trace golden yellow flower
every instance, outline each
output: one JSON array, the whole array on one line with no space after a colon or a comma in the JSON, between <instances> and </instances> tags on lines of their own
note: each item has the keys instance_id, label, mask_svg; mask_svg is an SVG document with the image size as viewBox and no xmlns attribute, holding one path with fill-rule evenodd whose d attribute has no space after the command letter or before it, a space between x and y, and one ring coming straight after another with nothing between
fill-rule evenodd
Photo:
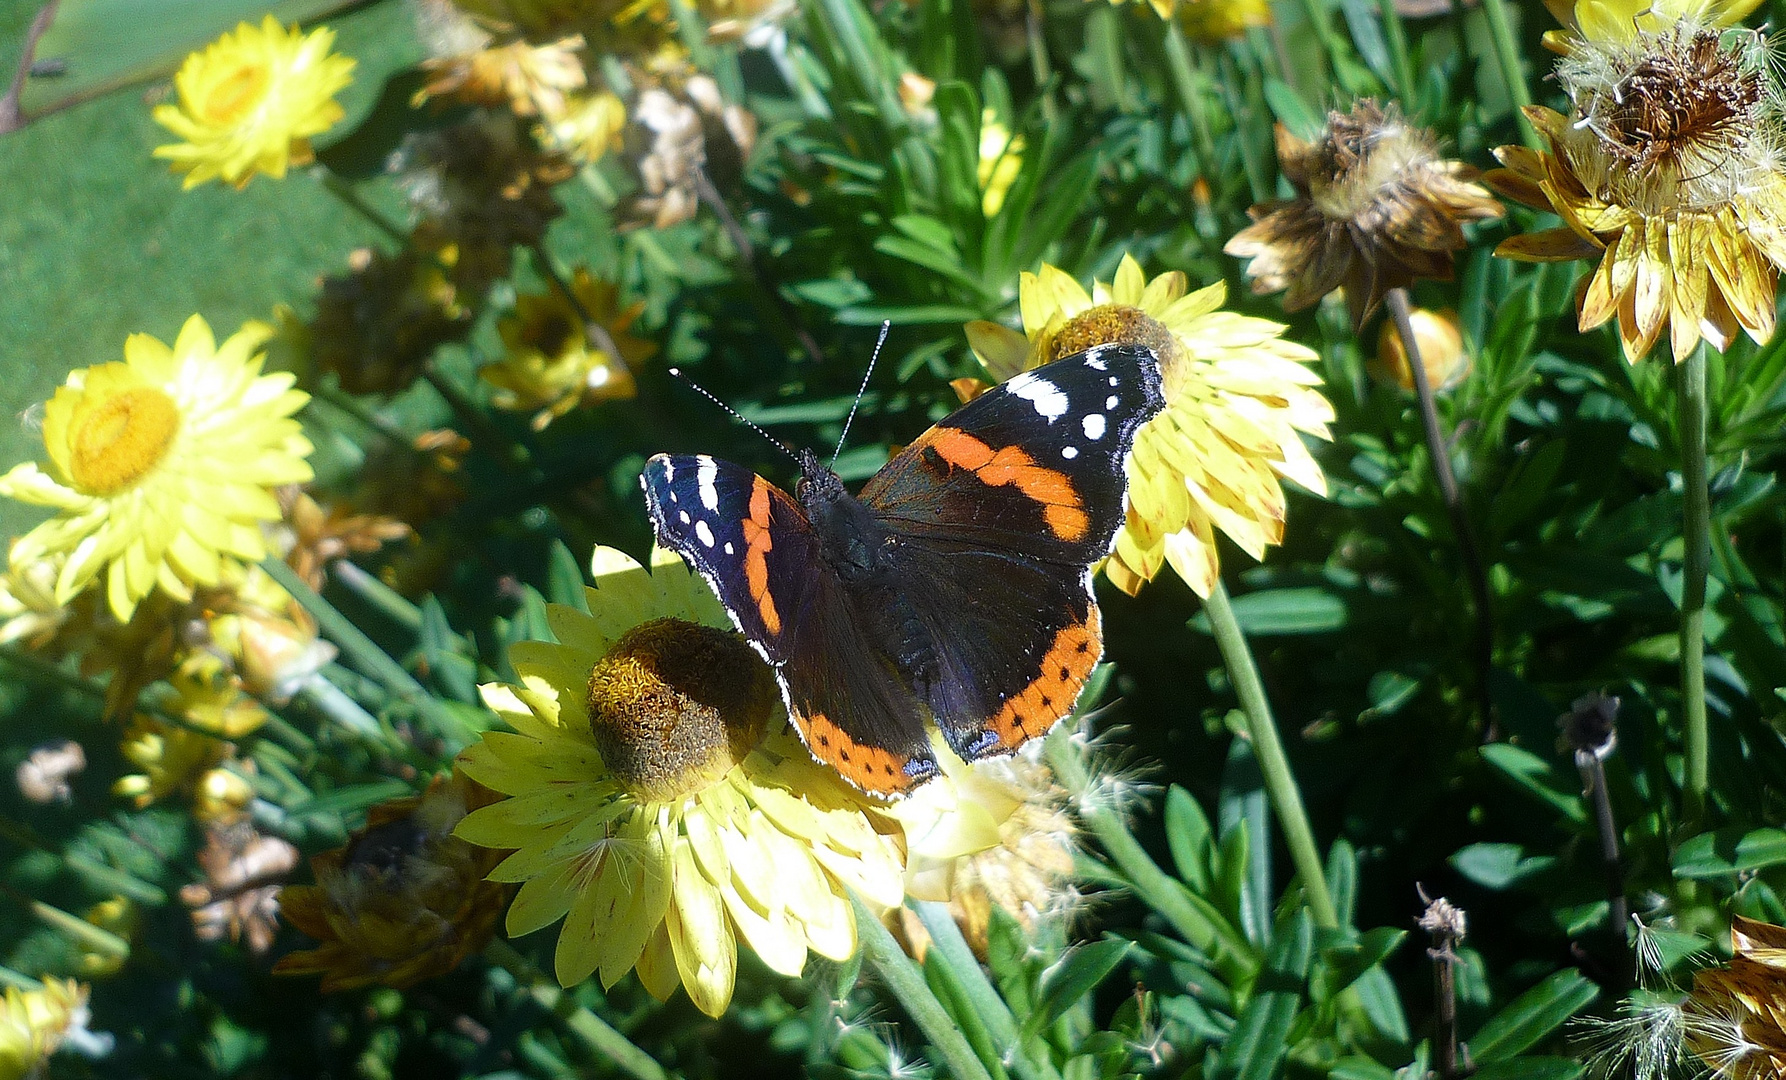
<instances>
[{"instance_id":1,"label":"golden yellow flower","mask_svg":"<svg viewBox=\"0 0 1786 1080\"><path fill-rule=\"evenodd\" d=\"M1176 15L1188 36L1193 40L1212 46L1244 37L1247 30L1271 25L1273 18L1269 0L1188 0L1178 5Z\"/></svg>"},{"instance_id":2,"label":"golden yellow flower","mask_svg":"<svg viewBox=\"0 0 1786 1080\"><path fill-rule=\"evenodd\" d=\"M983 216L988 219L996 216L1021 169L1022 157L1026 144L1023 135L1013 135L998 118L994 110L988 108L982 111L977 177L982 193Z\"/></svg>"},{"instance_id":3,"label":"golden yellow flower","mask_svg":"<svg viewBox=\"0 0 1786 1080\"><path fill-rule=\"evenodd\" d=\"M1544 0L1545 5L1566 29L1546 32L1544 45L1566 55L1579 45L1589 42L1633 44L1643 33L1652 34L1683 21L1718 28L1735 26L1760 4L1760 0Z\"/></svg>"},{"instance_id":4,"label":"golden yellow flower","mask_svg":"<svg viewBox=\"0 0 1786 1080\"><path fill-rule=\"evenodd\" d=\"M57 599L55 586L65 559L61 552L23 561L10 554L4 573L0 573L0 644L22 643L31 648L40 648L56 637L72 614L69 607Z\"/></svg>"},{"instance_id":5,"label":"golden yellow flower","mask_svg":"<svg viewBox=\"0 0 1786 1080\"><path fill-rule=\"evenodd\" d=\"M767 666L736 636L713 594L672 555L655 553L651 573L618 551L603 548L595 553L589 614L553 606L549 621L560 643L527 642L510 651L522 684L485 686L485 701L515 732L491 732L459 757L459 771L510 798L467 816L456 832L472 843L515 851L490 874L492 880L522 883L506 921L510 935L525 934L564 919L556 950L556 976L567 986L597 974L608 987L635 967L646 989L662 1000L681 984L701 1011L717 1017L731 1000L740 937L771 970L799 974L809 951L841 961L854 953L857 935L847 889L888 908L903 899L898 839L879 827L865 798L813 761L788 724Z\"/></svg>"},{"instance_id":6,"label":"golden yellow flower","mask_svg":"<svg viewBox=\"0 0 1786 1080\"><path fill-rule=\"evenodd\" d=\"M1120 342L1148 345L1160 357L1166 408L1140 429L1130 458L1128 519L1103 570L1113 584L1133 595L1167 563L1199 594L1207 597L1220 575L1214 533L1219 529L1256 560L1282 539L1286 504L1279 477L1288 478L1318 495L1327 492L1324 477L1298 432L1326 439L1335 412L1316 388L1321 378L1307 366L1317 359L1313 351L1282 338L1283 324L1220 310L1226 290L1221 282L1188 294L1184 274L1172 271L1147 281L1133 257L1125 256L1112 284L1096 283L1090 294L1071 276L1045 263L1039 274L1023 274L1019 294L1025 334L983 321L967 325L970 345L998 380L1094 345Z\"/></svg>"},{"instance_id":7,"label":"golden yellow flower","mask_svg":"<svg viewBox=\"0 0 1786 1080\"><path fill-rule=\"evenodd\" d=\"M153 155L170 160L173 171L186 174L182 185L188 189L216 177L241 189L258 173L280 179L291 165L305 165L313 159L309 138L325 131L343 117L343 109L332 97L351 82L354 59L329 54L334 32L324 27L303 35L295 25L287 30L269 13L258 28L245 22L202 50L189 55L174 78L181 104L158 106L153 119L185 141L156 147Z\"/></svg>"},{"instance_id":8,"label":"golden yellow flower","mask_svg":"<svg viewBox=\"0 0 1786 1080\"><path fill-rule=\"evenodd\" d=\"M216 767L205 772L194 784L192 817L201 824L228 824L242 819L254 798L253 788L240 774L227 767Z\"/></svg>"},{"instance_id":9,"label":"golden yellow flower","mask_svg":"<svg viewBox=\"0 0 1786 1080\"><path fill-rule=\"evenodd\" d=\"M209 736L139 714L127 730L120 749L124 757L142 771L121 777L113 786L113 793L131 799L137 807L145 807L175 794L190 791L202 775L222 758L225 748L222 742Z\"/></svg>"},{"instance_id":10,"label":"golden yellow flower","mask_svg":"<svg viewBox=\"0 0 1786 1080\"><path fill-rule=\"evenodd\" d=\"M90 906L81 916L84 921L110 933L128 945L133 942L142 925L142 913L136 904L125 896L115 896ZM130 949L118 950L101 948L83 941L80 945L76 961L76 970L85 979L107 978L120 972L130 959Z\"/></svg>"},{"instance_id":11,"label":"golden yellow flower","mask_svg":"<svg viewBox=\"0 0 1786 1080\"><path fill-rule=\"evenodd\" d=\"M1614 319L1627 361L1645 356L1666 329L1676 363L1686 359L1702 338L1721 351L1742 331L1759 343L1774 333L1777 270L1786 264L1786 122L1762 35L1722 29L1741 8L1689 3L1670 21L1664 10L1650 6L1640 18L1618 3L1583 4L1575 11L1582 25L1561 38L1565 54L1555 73L1573 103L1569 116L1535 105L1525 113L1550 147L1547 153L1509 145L1495 151L1505 167L1484 178L1504 196L1561 215L1567 227L1509 238L1495 254L1528 261L1600 260L1578 296L1578 323L1584 332Z\"/></svg>"},{"instance_id":12,"label":"golden yellow flower","mask_svg":"<svg viewBox=\"0 0 1786 1080\"><path fill-rule=\"evenodd\" d=\"M261 525L281 516L271 488L311 479L310 445L293 416L309 399L286 373L262 375L259 348L271 331L266 324L251 322L218 347L206 322L196 315L187 321L172 348L146 334L132 334L124 344L125 361L75 370L45 408L43 435L49 459L48 471L28 462L0 477L0 494L60 511L14 544L11 559L21 564L65 554L54 592L64 604L106 570L107 601L119 621L128 620L139 601L157 587L180 600L190 599L192 586L216 584L229 565L258 561L267 555Z\"/></svg>"},{"instance_id":13,"label":"golden yellow flower","mask_svg":"<svg viewBox=\"0 0 1786 1080\"><path fill-rule=\"evenodd\" d=\"M263 706L243 690L240 680L220 656L206 650L194 650L185 656L168 679L175 693L166 708L192 727L223 740L234 740L255 732L268 721L269 715Z\"/></svg>"},{"instance_id":14,"label":"golden yellow flower","mask_svg":"<svg viewBox=\"0 0 1786 1080\"><path fill-rule=\"evenodd\" d=\"M480 369L479 375L497 388L492 402L501 409L535 412L531 424L537 431L574 409L607 400L631 398L636 392L632 367L658 351L654 343L629 336L627 332L644 307L643 301L620 307L618 287L578 269L569 285L576 303L555 287L542 294L518 295L513 316L500 322L497 328L507 349L503 360ZM596 321L600 329L592 342L585 315ZM619 354L618 359L605 348L610 344Z\"/></svg>"},{"instance_id":15,"label":"golden yellow flower","mask_svg":"<svg viewBox=\"0 0 1786 1080\"><path fill-rule=\"evenodd\" d=\"M1472 369L1472 360L1464 346L1461 325L1455 313L1449 309L1435 311L1415 307L1409 313L1416 343L1429 386L1436 392L1450 389L1462 381ZM1367 371L1380 383L1413 393L1415 385L1405 346L1392 320L1385 319L1379 332L1377 354L1367 365Z\"/></svg>"},{"instance_id":16,"label":"golden yellow flower","mask_svg":"<svg viewBox=\"0 0 1786 1080\"><path fill-rule=\"evenodd\" d=\"M1255 295L1288 290L1283 303L1289 312L1304 309L1343 286L1355 330L1360 328L1390 289L1409 286L1419 278L1449 281L1454 274L1454 252L1466 246L1462 223L1500 217L1504 210L1483 187L1473 182L1477 172L1468 165L1439 157L1432 133L1406 123L1394 108L1384 109L1365 99L1345 113L1331 112L1321 136L1313 143L1302 141L1280 124L1276 130L1279 164L1296 197L1265 202L1248 209L1254 223L1227 241L1224 252L1250 261L1245 270Z\"/></svg>"},{"instance_id":17,"label":"golden yellow flower","mask_svg":"<svg viewBox=\"0 0 1786 1080\"><path fill-rule=\"evenodd\" d=\"M612 91L600 90L569 95L562 110L543 114L540 129L547 143L573 161L585 165L598 163L607 153L621 149L628 118L624 103Z\"/></svg>"},{"instance_id":18,"label":"golden yellow flower","mask_svg":"<svg viewBox=\"0 0 1786 1080\"><path fill-rule=\"evenodd\" d=\"M443 99L445 103L510 108L519 116L561 115L565 110L568 95L585 87L588 81L579 54L585 44L581 35L574 35L539 46L522 40L492 45L472 53L424 61L422 67L431 77L416 98Z\"/></svg>"},{"instance_id":19,"label":"golden yellow flower","mask_svg":"<svg viewBox=\"0 0 1786 1080\"><path fill-rule=\"evenodd\" d=\"M41 988L27 992L8 985L0 999L0 1079L19 1080L37 1074L45 1060L58 1049L71 1033L84 1028L88 1019L88 988L71 980L52 979L43 980Z\"/></svg>"},{"instance_id":20,"label":"golden yellow flower","mask_svg":"<svg viewBox=\"0 0 1786 1080\"><path fill-rule=\"evenodd\" d=\"M346 846L311 858L315 886L286 886L279 895L280 913L289 923L321 943L319 948L287 954L272 969L279 974L323 974L322 990L330 992L380 984L400 989L451 971L490 940L507 894L506 886L482 879L502 856L453 836L453 830L468 812L493 802L494 794L458 776L434 779L424 795L381 804L369 811L365 827L354 833Z\"/></svg>"},{"instance_id":21,"label":"golden yellow flower","mask_svg":"<svg viewBox=\"0 0 1786 1080\"><path fill-rule=\"evenodd\" d=\"M1703 969L1695 973L1693 987L1681 1011L1688 1049L1719 1077L1735 1080L1772 1080L1786 1073L1786 928L1735 915L1731 929L1733 958L1727 967Z\"/></svg>"}]
</instances>

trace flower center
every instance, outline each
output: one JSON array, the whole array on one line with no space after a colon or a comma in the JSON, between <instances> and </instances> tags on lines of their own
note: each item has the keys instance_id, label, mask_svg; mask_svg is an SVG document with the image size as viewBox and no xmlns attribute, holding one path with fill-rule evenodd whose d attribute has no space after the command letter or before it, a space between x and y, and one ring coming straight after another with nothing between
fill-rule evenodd
<instances>
[{"instance_id":1,"label":"flower center","mask_svg":"<svg viewBox=\"0 0 1786 1080\"><path fill-rule=\"evenodd\" d=\"M1129 305L1105 304L1091 308L1067 321L1056 334L1043 362L1051 362L1097 345L1110 344L1135 344L1147 346L1155 352L1164 368L1177 359L1178 347L1175 338L1165 326L1141 309Z\"/></svg>"},{"instance_id":2,"label":"flower center","mask_svg":"<svg viewBox=\"0 0 1786 1080\"><path fill-rule=\"evenodd\" d=\"M163 459L179 427L180 416L177 406L165 392L151 387L138 387L110 396L78 418L71 435L70 469L74 486L85 495L112 496L134 485Z\"/></svg>"},{"instance_id":3,"label":"flower center","mask_svg":"<svg viewBox=\"0 0 1786 1080\"><path fill-rule=\"evenodd\" d=\"M199 111L203 119L216 126L234 126L261 101L269 82L269 72L265 65L243 64L211 84Z\"/></svg>"},{"instance_id":4,"label":"flower center","mask_svg":"<svg viewBox=\"0 0 1786 1080\"><path fill-rule=\"evenodd\" d=\"M1658 39L1657 48L1640 58L1623 81L1622 91L1605 109L1602 135L1610 149L1631 161L1633 167L1647 170L1663 164L1680 166L1693 159L1703 146L1724 146L1741 139L1762 97L1759 71L1745 69L1735 53L1721 49L1719 35L1708 30L1690 34L1683 29Z\"/></svg>"},{"instance_id":5,"label":"flower center","mask_svg":"<svg viewBox=\"0 0 1786 1080\"><path fill-rule=\"evenodd\" d=\"M643 801L673 801L691 795L719 780L762 741L778 695L768 667L736 634L675 619L659 619L630 629L591 670L587 686L592 732L602 759L629 793Z\"/></svg>"}]
</instances>

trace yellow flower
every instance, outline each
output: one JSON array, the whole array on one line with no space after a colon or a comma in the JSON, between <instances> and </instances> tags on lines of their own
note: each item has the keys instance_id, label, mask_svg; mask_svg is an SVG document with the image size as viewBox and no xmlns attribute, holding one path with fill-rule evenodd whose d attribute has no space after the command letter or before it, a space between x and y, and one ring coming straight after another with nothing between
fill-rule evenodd
<instances>
[{"instance_id":1,"label":"yellow flower","mask_svg":"<svg viewBox=\"0 0 1786 1080\"><path fill-rule=\"evenodd\" d=\"M978 182L982 192L983 217L989 219L996 216L1020 171L1026 143L1022 135L1012 135L991 108L983 110L980 133L979 160L977 170Z\"/></svg>"},{"instance_id":2,"label":"yellow flower","mask_svg":"<svg viewBox=\"0 0 1786 1080\"><path fill-rule=\"evenodd\" d=\"M1634 44L1643 33L1652 34L1683 21L1718 28L1730 27L1739 23L1760 4L1760 0L1572 0L1545 0L1545 5L1565 28L1561 31L1548 31L1544 37L1545 46L1568 55L1576 46L1590 42Z\"/></svg>"},{"instance_id":3,"label":"yellow flower","mask_svg":"<svg viewBox=\"0 0 1786 1080\"><path fill-rule=\"evenodd\" d=\"M120 749L124 757L143 772L122 776L113 786L113 794L131 799L139 809L192 788L199 778L222 758L225 748L223 743L206 735L138 714L126 733Z\"/></svg>"},{"instance_id":4,"label":"yellow flower","mask_svg":"<svg viewBox=\"0 0 1786 1080\"><path fill-rule=\"evenodd\" d=\"M1269 0L1190 0L1179 5L1176 14L1187 35L1193 39L1207 45L1218 45L1224 42L1244 37L1247 29L1270 26L1273 18Z\"/></svg>"},{"instance_id":5,"label":"yellow flower","mask_svg":"<svg viewBox=\"0 0 1786 1080\"><path fill-rule=\"evenodd\" d=\"M1427 381L1434 392L1448 390L1462 381L1472 369L1472 361L1464 346L1461 325L1455 313L1449 309L1435 311L1415 307L1410 313L1410 321ZM1415 384L1405 347L1392 319L1385 319L1379 332L1377 354L1367 365L1367 371L1380 383L1413 393Z\"/></svg>"},{"instance_id":6,"label":"yellow flower","mask_svg":"<svg viewBox=\"0 0 1786 1080\"><path fill-rule=\"evenodd\" d=\"M662 1000L681 984L701 1011L717 1017L731 1001L739 937L775 972L798 974L809 951L840 961L853 954L857 939L848 888L887 908L903 898L899 844L878 825L863 797L812 760L787 723L769 670L732 630L712 593L672 555L655 553L651 573L616 550L595 553L589 614L553 606L549 620L560 643L524 642L510 652L522 684L485 686L485 700L515 731L490 733L458 759L460 772L510 798L468 815L456 833L482 846L515 850L490 876L522 885L506 919L509 934L522 935L564 919L556 950L556 977L567 986L596 974L609 987L635 966L646 989Z\"/></svg>"},{"instance_id":7,"label":"yellow flower","mask_svg":"<svg viewBox=\"0 0 1786 1080\"><path fill-rule=\"evenodd\" d=\"M1296 197L1263 202L1248 209L1254 223L1231 238L1222 250L1250 261L1245 271L1256 295L1287 290L1285 309L1297 312L1342 286L1357 331L1389 290L1410 285L1417 279L1451 280L1454 272L1453 252L1466 246L1464 222L1501 217L1503 210L1484 188L1473 182L1477 171L1463 163L1440 158L1431 132L1406 123L1393 107L1384 109L1365 99L1346 112L1331 112L1320 138L1310 144L1279 125L1276 134L1279 163Z\"/></svg>"},{"instance_id":8,"label":"yellow flower","mask_svg":"<svg viewBox=\"0 0 1786 1080\"><path fill-rule=\"evenodd\" d=\"M85 1027L89 1014L87 1004L89 989L73 980L45 979L40 989L25 992L9 985L0 998L0 1080L18 1080L38 1073L44 1060L56 1051L70 1034Z\"/></svg>"},{"instance_id":9,"label":"yellow flower","mask_svg":"<svg viewBox=\"0 0 1786 1080\"><path fill-rule=\"evenodd\" d=\"M1139 431L1129 462L1129 512L1105 571L1111 582L1132 595L1167 563L1199 594L1206 597L1219 577L1215 532L1218 528L1256 560L1282 539L1286 505L1279 478L1285 477L1318 494L1327 492L1323 473L1302 442L1299 431L1325 439L1335 412L1316 388L1321 378L1306 366L1318 358L1310 349L1282 339L1284 325L1220 310L1226 289L1220 282L1187 295L1185 275L1174 271L1147 281L1135 259L1125 256L1112 284L1096 283L1090 295L1069 275L1045 263L1039 275L1023 274L1020 290L1024 335L984 321L967 325L968 339L984 365L998 380L1099 343L1125 342L1148 345L1160 356L1166 407Z\"/></svg>"},{"instance_id":10,"label":"yellow flower","mask_svg":"<svg viewBox=\"0 0 1786 1080\"><path fill-rule=\"evenodd\" d=\"M224 740L238 739L257 730L267 722L269 715L262 705L244 692L240 680L227 666L224 659L209 651L196 650L185 656L168 680L176 693L167 708L194 728Z\"/></svg>"},{"instance_id":11,"label":"yellow flower","mask_svg":"<svg viewBox=\"0 0 1786 1080\"><path fill-rule=\"evenodd\" d=\"M497 407L517 411L535 411L531 426L538 431L573 409L606 400L631 398L636 393L632 365L657 353L655 344L626 334L644 307L643 301L620 307L618 288L578 268L570 285L576 304L555 288L544 293L518 295L513 317L501 321L497 327L507 349L503 361L481 368L480 376L498 388L492 400ZM600 328L593 343L584 316L594 319ZM611 343L619 355L618 359L603 347Z\"/></svg>"},{"instance_id":12,"label":"yellow flower","mask_svg":"<svg viewBox=\"0 0 1786 1080\"><path fill-rule=\"evenodd\" d=\"M380 984L400 989L451 971L490 940L507 893L507 886L482 880L502 855L473 846L451 833L469 811L493 802L494 794L462 778L437 777L423 796L383 803L369 811L366 826L353 834L347 846L312 857L315 886L285 886L278 899L284 920L322 943L319 948L287 954L273 967L277 974L323 974L322 990L330 992Z\"/></svg>"},{"instance_id":13,"label":"yellow flower","mask_svg":"<svg viewBox=\"0 0 1786 1080\"><path fill-rule=\"evenodd\" d=\"M245 22L207 47L188 56L174 78L181 104L158 106L153 119L185 141L156 147L154 156L171 160L173 171L185 174L183 186L189 189L216 177L241 189L259 172L280 179L290 165L305 165L313 159L309 138L325 131L343 117L343 109L332 97L350 83L355 60L329 54L334 32L322 27L305 36L294 26L287 30L269 13L258 28Z\"/></svg>"},{"instance_id":14,"label":"yellow flower","mask_svg":"<svg viewBox=\"0 0 1786 1080\"><path fill-rule=\"evenodd\" d=\"M26 561L10 555L4 573L0 573L0 643L9 644L21 641L31 648L40 648L56 638L71 614L69 608L57 599L55 585L66 557L58 553Z\"/></svg>"},{"instance_id":15,"label":"yellow flower","mask_svg":"<svg viewBox=\"0 0 1786 1080\"><path fill-rule=\"evenodd\" d=\"M1579 31L1566 34L1556 77L1573 102L1570 116L1532 105L1526 115L1550 146L1547 153L1509 145L1495 151L1505 167L1484 178L1506 197L1559 214L1567 227L1509 238L1495 254L1527 261L1600 260L1577 298L1579 327L1586 331L1616 318L1623 354L1633 363L1647 354L1666 329L1676 363L1686 358L1703 338L1720 351L1728 347L1740 329L1760 344L1774 333L1777 272L1786 262L1786 117L1760 33L1724 32L1724 23L1741 9L1702 2L1672 5L1684 9L1668 22L1655 6L1640 18L1618 4L1578 4Z\"/></svg>"},{"instance_id":16,"label":"yellow flower","mask_svg":"<svg viewBox=\"0 0 1786 1080\"><path fill-rule=\"evenodd\" d=\"M609 152L621 149L628 119L625 106L618 96L607 90L569 95L562 110L542 113L541 130L547 143L579 164L595 164Z\"/></svg>"},{"instance_id":17,"label":"yellow flower","mask_svg":"<svg viewBox=\"0 0 1786 1080\"><path fill-rule=\"evenodd\" d=\"M0 494L60 511L19 540L11 550L14 564L66 555L55 585L56 599L64 604L105 570L108 605L120 621L127 621L139 601L157 587L180 600L190 599L192 586L216 584L227 566L258 561L267 554L260 524L280 519L272 487L311 480L310 445L292 416L309 400L287 373L260 375L263 357L255 352L271 329L253 321L218 347L206 322L196 315L187 321L172 348L146 334L133 334L124 343L125 361L75 370L45 408L43 434L50 465L21 464L0 478Z\"/></svg>"}]
</instances>

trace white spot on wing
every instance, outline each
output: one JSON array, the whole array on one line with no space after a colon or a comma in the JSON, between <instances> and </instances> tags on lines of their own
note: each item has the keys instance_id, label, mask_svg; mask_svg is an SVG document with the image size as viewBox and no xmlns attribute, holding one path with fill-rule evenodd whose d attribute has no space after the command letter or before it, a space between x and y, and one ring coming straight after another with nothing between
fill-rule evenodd
<instances>
[{"instance_id":1,"label":"white spot on wing","mask_svg":"<svg viewBox=\"0 0 1786 1080\"><path fill-rule=\"evenodd\" d=\"M672 460L666 458L663 462L663 476L666 483L673 481L675 474L675 468Z\"/></svg>"},{"instance_id":2,"label":"white spot on wing","mask_svg":"<svg viewBox=\"0 0 1786 1080\"><path fill-rule=\"evenodd\" d=\"M1086 353L1084 362L1087 366L1096 370L1107 370L1107 364L1102 358L1102 348L1094 348Z\"/></svg>"},{"instance_id":3,"label":"white spot on wing","mask_svg":"<svg viewBox=\"0 0 1786 1080\"><path fill-rule=\"evenodd\" d=\"M684 525L690 524L691 519L689 513L685 510L679 511L679 520Z\"/></svg>"},{"instance_id":4,"label":"white spot on wing","mask_svg":"<svg viewBox=\"0 0 1786 1080\"><path fill-rule=\"evenodd\" d=\"M1119 379L1113 376L1108 379L1108 385L1112 387L1117 387L1119 384Z\"/></svg>"},{"instance_id":5,"label":"white spot on wing","mask_svg":"<svg viewBox=\"0 0 1786 1080\"><path fill-rule=\"evenodd\" d=\"M1036 376L1031 372L1025 372L1005 384L1005 388L1015 395L1031 402L1038 414L1042 416L1050 423L1064 415L1068 409L1068 400L1064 392L1052 383Z\"/></svg>"},{"instance_id":6,"label":"white spot on wing","mask_svg":"<svg viewBox=\"0 0 1786 1080\"><path fill-rule=\"evenodd\" d=\"M1106 430L1106 417L1100 413L1092 413L1085 416L1082 420L1082 426L1085 436L1089 439L1095 441L1102 438Z\"/></svg>"},{"instance_id":7,"label":"white spot on wing","mask_svg":"<svg viewBox=\"0 0 1786 1080\"><path fill-rule=\"evenodd\" d=\"M716 462L711 457L701 456L696 458L698 463L697 475L698 487L702 504L709 510L718 510L718 495L715 483L718 471Z\"/></svg>"},{"instance_id":8,"label":"white spot on wing","mask_svg":"<svg viewBox=\"0 0 1786 1080\"><path fill-rule=\"evenodd\" d=\"M723 546L724 552L729 556L735 554L734 544L728 540Z\"/></svg>"},{"instance_id":9,"label":"white spot on wing","mask_svg":"<svg viewBox=\"0 0 1786 1080\"><path fill-rule=\"evenodd\" d=\"M1108 410L1115 410L1119 403L1119 397L1116 395L1111 395L1106 398L1105 407Z\"/></svg>"},{"instance_id":10,"label":"white spot on wing","mask_svg":"<svg viewBox=\"0 0 1786 1080\"><path fill-rule=\"evenodd\" d=\"M1061 454L1064 459L1071 460L1077 457L1079 453L1078 448L1068 445L1062 449Z\"/></svg>"},{"instance_id":11,"label":"white spot on wing","mask_svg":"<svg viewBox=\"0 0 1786 1080\"><path fill-rule=\"evenodd\" d=\"M706 520L703 519L695 523L696 536L705 547L712 548L715 543L715 538Z\"/></svg>"}]
</instances>

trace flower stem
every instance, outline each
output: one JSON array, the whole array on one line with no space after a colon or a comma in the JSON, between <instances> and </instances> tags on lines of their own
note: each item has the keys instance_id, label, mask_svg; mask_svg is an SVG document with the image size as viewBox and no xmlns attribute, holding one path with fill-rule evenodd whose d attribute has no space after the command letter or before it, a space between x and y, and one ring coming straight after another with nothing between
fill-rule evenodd
<instances>
[{"instance_id":1,"label":"flower stem","mask_svg":"<svg viewBox=\"0 0 1786 1080\"><path fill-rule=\"evenodd\" d=\"M409 246L410 238L408 231L401 228L370 205L354 190L351 185L327 167L319 165L315 171L323 186L341 202L397 243L400 248Z\"/></svg>"},{"instance_id":2,"label":"flower stem","mask_svg":"<svg viewBox=\"0 0 1786 1080\"><path fill-rule=\"evenodd\" d=\"M851 900L859 939L866 958L939 1055L948 1074L958 1080L991 1080L990 1073L974 1053L955 1021L936 998L919 967L905 953L882 924L878 916L852 891Z\"/></svg>"},{"instance_id":3,"label":"flower stem","mask_svg":"<svg viewBox=\"0 0 1786 1080\"><path fill-rule=\"evenodd\" d=\"M987 976L963 936L947 905L931 901L919 901L914 904L915 911L932 940L933 952L956 983L960 993L977 1015L995 1043L1006 1048L1010 1060L1006 1063L1019 1080L1060 1080L1060 1073L1044 1055L1031 1055L1018 1045L1019 1027L1009 1007Z\"/></svg>"},{"instance_id":4,"label":"flower stem","mask_svg":"<svg viewBox=\"0 0 1786 1080\"><path fill-rule=\"evenodd\" d=\"M1200 84L1193 66L1189 43L1177 19L1167 19L1166 54L1172 79L1181 104L1190 123L1195 141L1200 174L1213 180L1219 176L1215 156L1215 146Z\"/></svg>"},{"instance_id":5,"label":"flower stem","mask_svg":"<svg viewBox=\"0 0 1786 1080\"><path fill-rule=\"evenodd\" d=\"M542 974L533 963L500 938L491 941L484 949L485 957L508 971L537 1002L560 1019L564 1025L598 1056L637 1080L670 1080L671 1074L650 1055L585 1007L578 1005Z\"/></svg>"},{"instance_id":6,"label":"flower stem","mask_svg":"<svg viewBox=\"0 0 1786 1080\"><path fill-rule=\"evenodd\" d=\"M1475 641L1476 687L1480 729L1484 741L1495 741L1498 735L1491 690L1494 628L1491 593L1470 522L1451 464L1448 444L1440 425L1433 392L1411 323L1408 295L1404 287L1390 290L1386 298L1406 354L1416 390L1428 452L1448 514L1475 608Z\"/></svg>"},{"instance_id":7,"label":"flower stem","mask_svg":"<svg viewBox=\"0 0 1786 1080\"><path fill-rule=\"evenodd\" d=\"M1032 72L1036 85L1041 91L1041 105L1044 121L1051 127L1057 118L1059 109L1054 97L1053 74L1042 27L1045 17L1041 0L1028 0L1025 13L1025 32Z\"/></svg>"},{"instance_id":8,"label":"flower stem","mask_svg":"<svg viewBox=\"0 0 1786 1080\"><path fill-rule=\"evenodd\" d=\"M1204 605L1211 627L1239 699L1270 801L1279 819L1292 859L1300 877L1308 906L1318 928L1336 929L1340 922L1325 880L1324 871L1300 793L1284 752L1256 666L1222 584L1218 579Z\"/></svg>"},{"instance_id":9,"label":"flower stem","mask_svg":"<svg viewBox=\"0 0 1786 1080\"><path fill-rule=\"evenodd\" d=\"M1513 105L1522 139L1529 148L1536 150L1542 149L1540 137L1523 111L1534 101L1521 66L1519 48L1514 36L1505 0L1483 0L1483 8L1490 28L1492 45L1508 96Z\"/></svg>"},{"instance_id":10,"label":"flower stem","mask_svg":"<svg viewBox=\"0 0 1786 1080\"><path fill-rule=\"evenodd\" d=\"M1706 384L1707 346L1702 343L1677 365L1679 418L1684 496L1683 520L1683 579L1681 597L1680 644L1682 671L1682 710L1685 733L1686 765L1685 817L1696 822L1705 814L1709 777L1704 665L1704 616L1710 553L1710 506L1707 467L1706 433L1707 411Z\"/></svg>"}]
</instances>

